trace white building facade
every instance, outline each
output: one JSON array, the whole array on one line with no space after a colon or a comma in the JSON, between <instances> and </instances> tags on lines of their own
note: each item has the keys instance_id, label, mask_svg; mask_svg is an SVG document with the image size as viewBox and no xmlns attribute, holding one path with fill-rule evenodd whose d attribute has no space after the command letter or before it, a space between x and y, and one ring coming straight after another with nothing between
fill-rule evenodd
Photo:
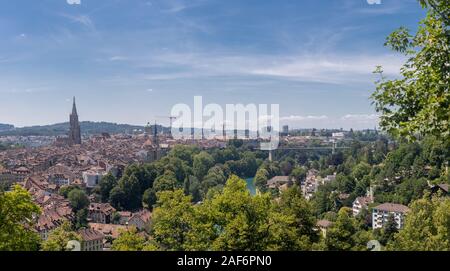
<instances>
[{"instance_id":1,"label":"white building facade","mask_svg":"<svg viewBox=\"0 0 450 271\"><path fill-rule=\"evenodd\" d=\"M372 213L372 228L377 229L381 228L388 222L389 216L393 215L398 229L403 228L407 212L410 211L408 207L400 204L388 203L384 203L373 208Z\"/></svg>"}]
</instances>

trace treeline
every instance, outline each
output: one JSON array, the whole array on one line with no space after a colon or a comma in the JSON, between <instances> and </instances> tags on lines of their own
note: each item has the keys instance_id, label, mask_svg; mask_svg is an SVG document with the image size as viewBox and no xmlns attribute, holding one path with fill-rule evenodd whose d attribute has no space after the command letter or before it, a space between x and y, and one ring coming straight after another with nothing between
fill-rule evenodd
<instances>
[{"instance_id":1,"label":"treeline","mask_svg":"<svg viewBox=\"0 0 450 271\"><path fill-rule=\"evenodd\" d=\"M354 217L350 208L344 207L339 210L325 234L316 226L317 220L310 203L304 199L298 186L293 186L274 199L268 193L251 197L244 181L233 175L227 182L223 190L215 193L201 204L193 204L191 196L186 196L182 190L164 191L157 194L158 200L154 210L150 237L146 239L132 229L124 233L113 242L112 250L205 251L293 251L316 250L345 251L363 251L373 249L367 246L370 240L379 240L383 250L441 250L450 251L450 236L448 223L450 219L450 198L425 196L421 199L414 201L410 204L411 211L407 216L404 229L398 231L393 217L382 230L372 231L365 226L364 221Z\"/></svg>"},{"instance_id":2,"label":"treeline","mask_svg":"<svg viewBox=\"0 0 450 271\"><path fill-rule=\"evenodd\" d=\"M126 168L122 175L117 178L110 174L106 175L100 182L97 188L93 192L98 195L101 201L110 203L119 210L135 210L145 207L151 209L156 202L156 194L162 191L182 189L186 195L192 195L192 202L199 202L206 198L209 192L221 190L229 177L233 174L242 177L253 177L267 155L259 151L253 150L241 141L231 141L226 149L215 149L203 151L196 147L180 145L174 147L167 156L153 163L132 165Z\"/></svg>"},{"instance_id":3,"label":"treeline","mask_svg":"<svg viewBox=\"0 0 450 271\"><path fill-rule=\"evenodd\" d=\"M14 125L4 124L0 123L0 132L7 131L14 129Z\"/></svg>"},{"instance_id":4,"label":"treeline","mask_svg":"<svg viewBox=\"0 0 450 271\"><path fill-rule=\"evenodd\" d=\"M244 181L233 174L228 180L223 190L214 192L201 204L193 204L190 196L186 196L182 190L158 192L158 201L153 213L152 227L149 240L145 240L137 235L128 233L125 238L119 237L113 244L113 249L120 250L129 250L129 244L136 248L133 244L140 243L138 247L142 250L199 251L270 251L334 249L340 246L336 240L341 238L344 230L338 223L336 227L336 235L330 234L328 239L324 239L316 228L316 219L309 204L302 196L299 187L295 186L283 193L278 200L274 200L269 194L251 196ZM361 235L352 240L354 250L364 250L368 236ZM348 212L342 212L342 220L353 222ZM134 236L134 241L130 242L130 236ZM354 224L355 230L358 225Z\"/></svg>"},{"instance_id":5,"label":"treeline","mask_svg":"<svg viewBox=\"0 0 450 271\"><path fill-rule=\"evenodd\" d=\"M33 126L29 127L17 128L0 131L0 136L58 136L67 135L70 127L69 122L40 126ZM136 129L144 130L144 126L139 126L124 124L120 124L104 122L96 122L84 121L80 123L80 128L83 134L90 135L100 134L105 133L115 134L124 133L132 133Z\"/></svg>"},{"instance_id":6,"label":"treeline","mask_svg":"<svg viewBox=\"0 0 450 271\"><path fill-rule=\"evenodd\" d=\"M134 227L124 232L112 243L112 250L129 251L153 250L182 251L246 251L331 250L335 251L368 250L367 241L378 239L386 250L450 250L450 233L449 229L450 213L450 197L430 197L426 195L421 199L414 201L410 204L411 211L406 218L405 227L400 232L395 228L393 220L379 232L367 230L361 221L353 217L350 209L345 207L340 209L324 236L316 225L317 219L309 202L304 199L298 187L294 186L285 191L275 201L268 193L260 195L251 196L243 180L234 175L229 178L223 189L210 194L201 205L193 203L191 195L186 195L182 189L158 192L149 236L139 234ZM39 250L52 251L71 250L67 245L70 240L82 240L69 223L65 223L51 233L46 241L42 242L37 234L32 229L35 215L40 213L39 207L34 203L28 192L19 186L15 186L10 193L0 192L0 251L32 251Z\"/></svg>"}]
</instances>

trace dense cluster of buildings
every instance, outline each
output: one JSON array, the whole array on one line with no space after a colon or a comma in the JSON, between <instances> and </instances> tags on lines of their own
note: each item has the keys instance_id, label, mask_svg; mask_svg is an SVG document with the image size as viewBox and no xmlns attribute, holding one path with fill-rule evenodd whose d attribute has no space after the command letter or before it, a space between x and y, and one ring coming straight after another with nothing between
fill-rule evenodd
<instances>
[{"instance_id":1,"label":"dense cluster of buildings","mask_svg":"<svg viewBox=\"0 0 450 271\"><path fill-rule=\"evenodd\" d=\"M82 250L106 250L111 246L111 241L118 237L121 230L125 230L131 227L136 227L144 236L149 229L151 218L151 212L145 209L135 212L118 212L108 203L99 203L92 199L88 209L88 227L80 229L78 232L82 239ZM57 193L58 185L51 184L45 178L33 177L27 177L25 181L20 184L29 191L35 203L41 207L41 214L35 217L35 224L34 229L40 236L42 240L46 240L51 232L60 226L65 222L75 222L75 215L69 201Z\"/></svg>"},{"instance_id":2,"label":"dense cluster of buildings","mask_svg":"<svg viewBox=\"0 0 450 271\"><path fill-rule=\"evenodd\" d=\"M113 135L105 134L86 137L82 137L75 100L74 98L72 110L70 117L70 129L67 137L53 138L52 144L39 144L33 147L10 149L0 152L0 185L7 187L14 183L18 183L28 190L36 204L40 206L42 213L35 217L35 230L43 240L47 239L50 233L67 221L74 222L76 218L68 200L57 193L62 186L76 186L82 189L89 190L97 186L103 177L110 172L113 176L120 177L126 166L135 163L151 162L159 159L166 154L171 147L178 144L194 144L204 149L217 147L224 148L227 142L219 140L196 140L190 139L176 140L169 136L158 133L156 127L147 126L143 133L135 134L119 134ZM144 209L136 212L118 211L108 203L100 203L93 197L89 197L90 203L88 209L88 227L82 229L78 232L83 240L81 250L106 250L110 247L112 240L118 237L121 231L133 227L137 228L142 235L146 235L151 221L151 212Z\"/></svg>"}]
</instances>

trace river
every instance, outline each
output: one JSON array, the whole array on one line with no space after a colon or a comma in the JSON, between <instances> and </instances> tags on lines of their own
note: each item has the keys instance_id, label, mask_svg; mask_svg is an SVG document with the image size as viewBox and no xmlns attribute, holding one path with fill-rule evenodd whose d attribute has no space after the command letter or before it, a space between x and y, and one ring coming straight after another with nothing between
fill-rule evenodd
<instances>
[{"instance_id":1,"label":"river","mask_svg":"<svg viewBox=\"0 0 450 271\"><path fill-rule=\"evenodd\" d=\"M247 178L246 180L245 178L247 185L247 187L251 194L252 195L256 195L256 188L253 181L254 178Z\"/></svg>"}]
</instances>

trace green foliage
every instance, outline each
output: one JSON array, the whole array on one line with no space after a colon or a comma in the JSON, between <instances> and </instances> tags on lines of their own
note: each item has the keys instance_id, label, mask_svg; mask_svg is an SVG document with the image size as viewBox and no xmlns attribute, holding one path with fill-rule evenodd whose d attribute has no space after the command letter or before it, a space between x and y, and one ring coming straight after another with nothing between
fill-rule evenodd
<instances>
[{"instance_id":1,"label":"green foliage","mask_svg":"<svg viewBox=\"0 0 450 271\"><path fill-rule=\"evenodd\" d=\"M83 190L79 189L72 189L68 194L68 199L73 210L76 212L85 208L89 205L89 199L85 192Z\"/></svg>"},{"instance_id":2,"label":"green foliage","mask_svg":"<svg viewBox=\"0 0 450 271\"><path fill-rule=\"evenodd\" d=\"M117 185L117 179L110 173L109 173L101 179L99 183L99 190L102 201L103 202L108 202L110 195L111 190Z\"/></svg>"},{"instance_id":3,"label":"green foliage","mask_svg":"<svg viewBox=\"0 0 450 271\"><path fill-rule=\"evenodd\" d=\"M120 186L116 186L111 190L110 195L109 202L110 202L112 206L119 210L123 209L123 205L125 202L125 207L126 205L125 200L126 202L126 197L125 193Z\"/></svg>"},{"instance_id":4,"label":"green foliage","mask_svg":"<svg viewBox=\"0 0 450 271\"><path fill-rule=\"evenodd\" d=\"M60 226L51 232L48 237L47 240L42 243L41 249L44 251L69 251L72 249L68 247L68 242L74 240L80 242L82 241L81 236L72 230L70 223L66 221Z\"/></svg>"},{"instance_id":5,"label":"green foliage","mask_svg":"<svg viewBox=\"0 0 450 271\"><path fill-rule=\"evenodd\" d=\"M316 219L313 213L312 206L303 198L301 190L299 186L293 186L293 187L282 193L279 201L275 203L274 212L271 214L279 218L284 215L285 217L284 221L278 221L274 224L274 228L279 230L279 232L273 232L273 237L275 238L276 250L306 250L310 249L311 244L318 241L319 237L317 231L315 230L316 224Z\"/></svg>"},{"instance_id":6,"label":"green foliage","mask_svg":"<svg viewBox=\"0 0 450 271\"><path fill-rule=\"evenodd\" d=\"M269 173L266 169L262 168L260 168L257 172L254 179L254 183L255 185L260 191L265 192L267 191L267 182L269 179Z\"/></svg>"},{"instance_id":7,"label":"green foliage","mask_svg":"<svg viewBox=\"0 0 450 271\"><path fill-rule=\"evenodd\" d=\"M426 1L420 0L421 4L429 10L427 16L421 23L415 35L411 35L407 29L403 27L393 33L388 37L386 45L395 50L410 57L401 70L401 79L388 80L384 77L382 68L378 67L375 73L381 74L381 79L376 83L377 87L373 97L377 111L381 113L381 126L386 130L395 135L404 136L410 139L416 139L418 134L425 135L431 134L444 139L450 137L450 88L450 71L449 67L450 57L449 5L447 1Z\"/></svg>"},{"instance_id":8,"label":"green foliage","mask_svg":"<svg viewBox=\"0 0 450 271\"><path fill-rule=\"evenodd\" d=\"M157 199L156 193L153 188L150 188L146 190L143 195L143 202L146 208L153 209L153 207L156 203Z\"/></svg>"},{"instance_id":9,"label":"green foliage","mask_svg":"<svg viewBox=\"0 0 450 271\"><path fill-rule=\"evenodd\" d=\"M191 203L191 196L185 196L182 190L176 190L174 191L164 191L157 194L158 197L157 206L153 211L153 215L151 231L154 241L157 243L159 247L165 250L184 250L185 243L192 228L194 207Z\"/></svg>"},{"instance_id":10,"label":"green foliage","mask_svg":"<svg viewBox=\"0 0 450 271\"><path fill-rule=\"evenodd\" d=\"M270 207L270 198L268 195L252 197L247 189L245 181L235 176L231 176L228 181L222 192L218 194L213 198L204 202L200 207L200 211L205 217L201 224L209 225L207 233L210 233L209 240L213 240L210 244L210 248L214 250L251 250L264 250L270 241L270 217L269 213Z\"/></svg>"},{"instance_id":11,"label":"green foliage","mask_svg":"<svg viewBox=\"0 0 450 271\"><path fill-rule=\"evenodd\" d=\"M312 204L316 215L319 215L325 213L329 211L337 211L335 207L335 200L332 193L334 190L332 185L331 184L327 184L325 185L319 186L318 190L315 194L312 200Z\"/></svg>"},{"instance_id":12,"label":"green foliage","mask_svg":"<svg viewBox=\"0 0 450 271\"><path fill-rule=\"evenodd\" d=\"M290 175L291 177L295 179L296 183L299 185L303 182L305 181L307 174L307 170L302 167L295 167L292 171Z\"/></svg>"},{"instance_id":13,"label":"green foliage","mask_svg":"<svg viewBox=\"0 0 450 271\"><path fill-rule=\"evenodd\" d=\"M68 198L68 194L73 190L75 189L79 189L78 187L74 186L64 186L60 187L60 188L58 192L59 194L60 195L67 199Z\"/></svg>"},{"instance_id":14,"label":"green foliage","mask_svg":"<svg viewBox=\"0 0 450 271\"><path fill-rule=\"evenodd\" d=\"M175 173L171 171L166 171L165 173L157 178L156 179L153 188L155 192L158 192L170 190L174 190L179 187Z\"/></svg>"},{"instance_id":15,"label":"green foliage","mask_svg":"<svg viewBox=\"0 0 450 271\"><path fill-rule=\"evenodd\" d=\"M0 131L0 135L5 136L58 136L67 135L67 131L69 131L70 125L68 122L50 125L25 127L22 128L8 129L4 131ZM84 121L79 123L84 134L95 135L106 133L114 134L125 133L129 133L134 130L139 129L141 130L145 128L141 126L136 126L124 124L119 124L103 122L96 122Z\"/></svg>"},{"instance_id":16,"label":"green foliage","mask_svg":"<svg viewBox=\"0 0 450 271\"><path fill-rule=\"evenodd\" d=\"M385 245L392 240L395 234L398 233L397 225L394 215L390 214L385 225L383 227L381 237L379 240L381 244Z\"/></svg>"},{"instance_id":17,"label":"green foliage","mask_svg":"<svg viewBox=\"0 0 450 271\"><path fill-rule=\"evenodd\" d=\"M20 186L16 185L11 192L0 192L0 251L33 251L38 250L40 238L36 233L30 230L33 226L33 215L40 215L40 209L37 205L33 203L32 199L28 192Z\"/></svg>"},{"instance_id":18,"label":"green foliage","mask_svg":"<svg viewBox=\"0 0 450 271\"><path fill-rule=\"evenodd\" d=\"M170 151L169 155L180 159L181 160L186 162L189 166L193 166L193 156L199 152L198 148L194 146L178 145L177 145Z\"/></svg>"},{"instance_id":19,"label":"green foliage","mask_svg":"<svg viewBox=\"0 0 450 271\"><path fill-rule=\"evenodd\" d=\"M388 244L387 250L408 251L450 251L450 198L430 198L428 194L423 198L413 202L410 206L410 211L406 217L405 226L400 232L395 235L393 240Z\"/></svg>"},{"instance_id":20,"label":"green foliage","mask_svg":"<svg viewBox=\"0 0 450 271\"><path fill-rule=\"evenodd\" d=\"M142 205L142 197L141 188L139 180L135 174L132 174L130 177L124 176L120 179L118 184L119 190L115 191L114 188L111 192L111 196L115 196L113 198L114 202L116 199L119 201L118 208L122 207L123 209L132 211L139 209Z\"/></svg>"},{"instance_id":21,"label":"green foliage","mask_svg":"<svg viewBox=\"0 0 450 271\"><path fill-rule=\"evenodd\" d=\"M88 220L87 222L88 214L88 209L86 208L84 209L78 210L75 215L75 228L78 229L84 228L88 227Z\"/></svg>"},{"instance_id":22,"label":"green foliage","mask_svg":"<svg viewBox=\"0 0 450 271\"><path fill-rule=\"evenodd\" d=\"M344 207L338 212L338 216L336 221L333 225L328 231L325 239L325 243L327 250L338 251L361 250L366 250L366 245L369 240L369 235L365 234L361 234L358 229L356 220L352 216L352 210Z\"/></svg>"},{"instance_id":23,"label":"green foliage","mask_svg":"<svg viewBox=\"0 0 450 271\"><path fill-rule=\"evenodd\" d=\"M248 250L252 251L275 250L308 250L314 242L318 240L317 234L314 230L315 224L315 219L311 212L310 206L301 195L301 191L296 187L284 194L279 202L272 201L269 194L252 197L247 189L245 181L235 176L231 176L222 191L218 191L209 197L201 205L193 205L190 196L185 196L182 190L158 192L158 202L153 214L153 219L151 232L156 248L164 250L233 250L237 251Z\"/></svg>"},{"instance_id":24,"label":"green foliage","mask_svg":"<svg viewBox=\"0 0 450 271\"><path fill-rule=\"evenodd\" d=\"M211 188L225 185L227 178L227 177L222 167L218 166L215 166L210 169L209 169L208 173L201 184L201 192L203 196L204 197Z\"/></svg>"},{"instance_id":25,"label":"green foliage","mask_svg":"<svg viewBox=\"0 0 450 271\"><path fill-rule=\"evenodd\" d=\"M262 192L266 192L268 191L267 184L267 180L271 179L272 177L281 175L281 170L277 162L270 162L266 161L266 162L262 164L256 173L254 180L255 185L258 189L258 190Z\"/></svg>"},{"instance_id":26,"label":"green foliage","mask_svg":"<svg viewBox=\"0 0 450 271\"><path fill-rule=\"evenodd\" d=\"M146 240L143 236L139 235L136 228L133 227L128 230L121 230L119 233L119 237L113 241L111 248L112 251L139 251L143 250L146 244Z\"/></svg>"},{"instance_id":27,"label":"green foliage","mask_svg":"<svg viewBox=\"0 0 450 271\"><path fill-rule=\"evenodd\" d=\"M211 167L214 166L214 160L212 156L208 153L204 151L200 153L193 156L193 172L196 177L200 180L204 180L203 179L206 175Z\"/></svg>"}]
</instances>

